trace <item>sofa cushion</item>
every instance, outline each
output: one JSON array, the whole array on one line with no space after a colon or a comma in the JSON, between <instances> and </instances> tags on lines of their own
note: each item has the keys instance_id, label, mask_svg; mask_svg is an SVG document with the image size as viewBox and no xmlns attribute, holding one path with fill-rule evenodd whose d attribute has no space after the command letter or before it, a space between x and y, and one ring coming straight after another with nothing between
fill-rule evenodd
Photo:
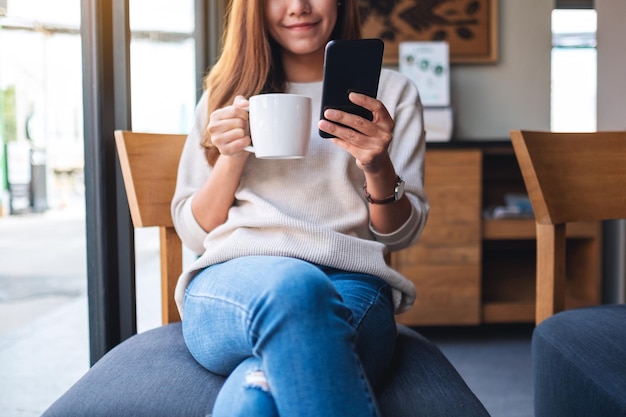
<instances>
[{"instance_id":1,"label":"sofa cushion","mask_svg":"<svg viewBox=\"0 0 626 417\"><path fill-rule=\"evenodd\" d=\"M212 373L197 364L188 351L184 342L180 323L174 323L133 336L110 351L44 413L42 417L72 417L76 416L105 417L177 417L204 417L210 414L216 396L225 378ZM387 380L382 384L378 397L383 416L392 417L429 417L458 415L471 416L488 416L487 412L462 379L438 348L415 331L400 325L395 355L389 370Z\"/></svg>"},{"instance_id":2,"label":"sofa cushion","mask_svg":"<svg viewBox=\"0 0 626 417\"><path fill-rule=\"evenodd\" d=\"M604 305L594 307L570 310L556 314L542 322L534 331L532 341L532 351L535 391L535 417L582 416L626 416L626 305Z\"/></svg>"}]
</instances>

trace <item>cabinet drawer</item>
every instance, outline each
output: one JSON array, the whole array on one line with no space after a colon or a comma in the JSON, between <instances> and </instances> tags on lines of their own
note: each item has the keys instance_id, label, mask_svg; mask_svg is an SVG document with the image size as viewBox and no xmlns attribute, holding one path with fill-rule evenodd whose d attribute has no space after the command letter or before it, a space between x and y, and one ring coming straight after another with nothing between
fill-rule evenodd
<instances>
[{"instance_id":1,"label":"cabinet drawer","mask_svg":"<svg viewBox=\"0 0 626 417\"><path fill-rule=\"evenodd\" d=\"M480 323L481 279L481 185L482 159L480 150L435 150L426 152L425 179L425 189L431 205L429 219L422 235L416 244L409 248L392 254L392 265L417 286L418 300L410 311L398 317L398 321L406 325L475 324Z\"/></svg>"}]
</instances>

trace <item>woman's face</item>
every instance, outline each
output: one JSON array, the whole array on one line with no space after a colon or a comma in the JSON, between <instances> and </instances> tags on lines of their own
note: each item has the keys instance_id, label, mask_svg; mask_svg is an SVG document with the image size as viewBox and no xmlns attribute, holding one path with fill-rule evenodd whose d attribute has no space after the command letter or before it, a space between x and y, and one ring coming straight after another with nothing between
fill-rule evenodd
<instances>
[{"instance_id":1,"label":"woman's face","mask_svg":"<svg viewBox=\"0 0 626 417\"><path fill-rule=\"evenodd\" d=\"M337 21L337 0L266 0L265 13L266 22L270 36L287 52L297 55L305 55L323 52L325 46L328 41Z\"/></svg>"}]
</instances>

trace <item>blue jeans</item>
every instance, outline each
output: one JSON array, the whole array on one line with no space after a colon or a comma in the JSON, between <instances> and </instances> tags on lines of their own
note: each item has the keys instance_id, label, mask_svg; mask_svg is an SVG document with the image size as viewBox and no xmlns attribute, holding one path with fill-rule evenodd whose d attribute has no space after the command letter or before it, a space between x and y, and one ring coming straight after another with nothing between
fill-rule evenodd
<instances>
[{"instance_id":1,"label":"blue jeans","mask_svg":"<svg viewBox=\"0 0 626 417\"><path fill-rule=\"evenodd\" d=\"M205 368L228 377L216 401L212 417L258 416L305 417L380 417L373 388L381 378L393 355L396 332L390 289L387 283L378 277L317 266L298 259L279 257L256 256L240 258L208 267L193 279L186 291L183 330L186 343L193 356Z\"/></svg>"}]
</instances>

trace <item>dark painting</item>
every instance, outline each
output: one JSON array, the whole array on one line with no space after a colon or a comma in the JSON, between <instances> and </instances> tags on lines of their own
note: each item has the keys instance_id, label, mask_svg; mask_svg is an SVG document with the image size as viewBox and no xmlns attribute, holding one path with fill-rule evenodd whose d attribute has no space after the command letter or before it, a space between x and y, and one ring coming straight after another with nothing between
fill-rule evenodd
<instances>
[{"instance_id":1,"label":"dark painting","mask_svg":"<svg viewBox=\"0 0 626 417\"><path fill-rule=\"evenodd\" d=\"M450 47L450 59L451 63L470 62L495 62L497 58L497 0L360 0L360 8L363 36L382 38L385 42L385 62L389 64L398 62L398 43L405 41L447 41Z\"/></svg>"}]
</instances>

